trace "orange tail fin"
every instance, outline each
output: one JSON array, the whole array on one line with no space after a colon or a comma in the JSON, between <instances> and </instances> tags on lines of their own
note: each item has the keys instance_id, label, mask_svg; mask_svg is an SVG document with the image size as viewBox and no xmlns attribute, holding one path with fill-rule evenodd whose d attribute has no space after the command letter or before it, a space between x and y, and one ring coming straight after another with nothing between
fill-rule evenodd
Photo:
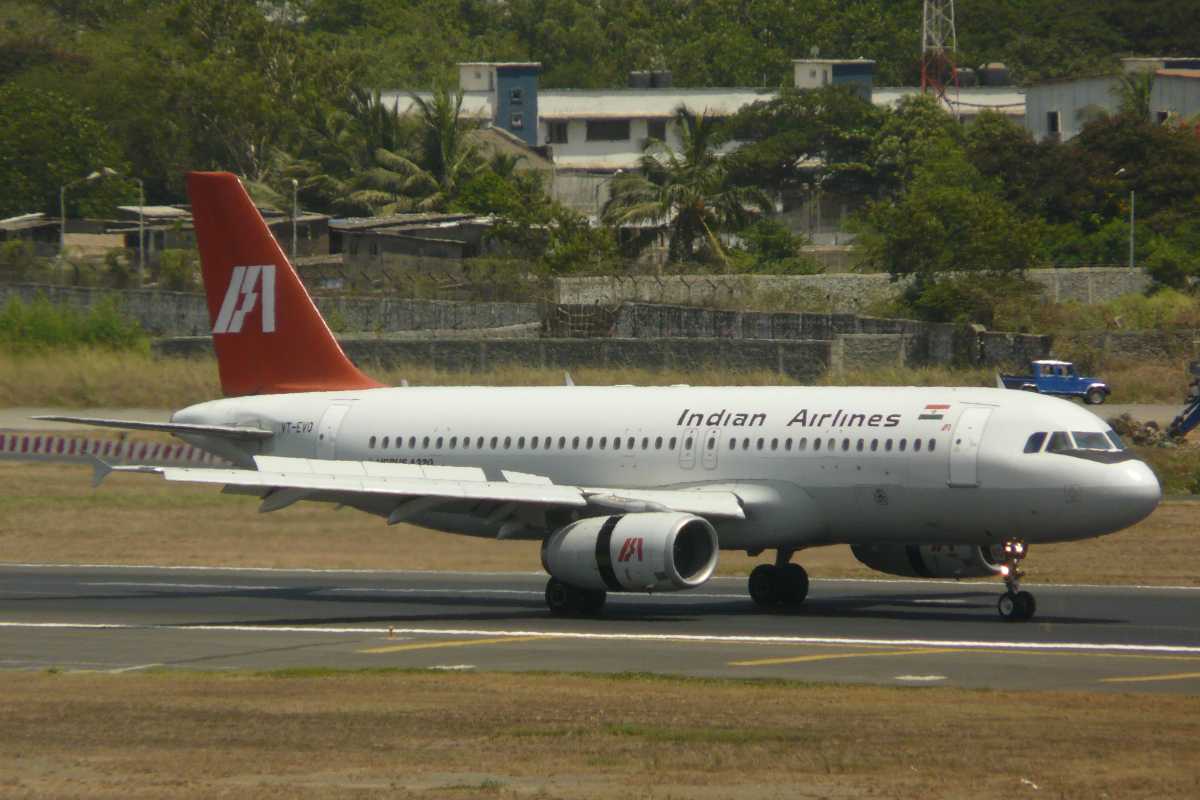
<instances>
[{"instance_id":1,"label":"orange tail fin","mask_svg":"<svg viewBox=\"0 0 1200 800\"><path fill-rule=\"evenodd\" d=\"M226 396L374 388L381 386L358 370L348 359L321 316L293 268L237 177L229 173L192 172L186 177L191 206L223 392Z\"/></svg>"}]
</instances>

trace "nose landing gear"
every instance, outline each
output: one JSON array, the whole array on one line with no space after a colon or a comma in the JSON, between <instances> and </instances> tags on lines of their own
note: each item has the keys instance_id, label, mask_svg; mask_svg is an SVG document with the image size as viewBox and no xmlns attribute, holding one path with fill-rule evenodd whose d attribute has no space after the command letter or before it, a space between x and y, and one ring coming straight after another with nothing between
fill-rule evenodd
<instances>
[{"instance_id":1,"label":"nose landing gear","mask_svg":"<svg viewBox=\"0 0 1200 800\"><path fill-rule=\"evenodd\" d=\"M1026 621L1032 619L1036 612L1036 602L1032 593L1020 589L1020 579L1024 574L1019 565L1027 553L1027 548L1022 540L1004 540L1003 545L1005 560L1001 568L1007 591L998 600L998 610L1002 618L1009 622Z\"/></svg>"}]
</instances>

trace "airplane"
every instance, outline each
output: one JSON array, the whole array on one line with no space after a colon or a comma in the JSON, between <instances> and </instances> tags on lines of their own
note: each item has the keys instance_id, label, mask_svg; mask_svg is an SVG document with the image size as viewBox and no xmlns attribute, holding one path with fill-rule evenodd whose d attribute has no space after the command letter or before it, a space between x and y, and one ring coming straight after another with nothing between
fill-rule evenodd
<instances>
[{"instance_id":1,"label":"airplane","mask_svg":"<svg viewBox=\"0 0 1200 800\"><path fill-rule=\"evenodd\" d=\"M698 588L714 574L720 549L776 554L749 575L748 594L762 609L795 609L808 596L808 576L793 554L815 546L849 545L859 561L882 574L924 578L1002 577L1006 588L996 607L1005 621L1029 621L1036 613L1035 597L1019 585L1029 545L1085 539L1123 530L1150 515L1162 498L1158 480L1102 419L1070 401L997 388L875 387L585 387L382 387L347 358L237 177L233 174L194 172L186 176L224 398L179 409L166 424L48 415L40 419L168 432L233 462L231 469L95 465L97 486L110 471L158 474L167 480L216 484L231 492L258 496L264 513L304 500L345 505L385 519L468 536L540 540L548 609L556 615L598 615L609 592L666 592Z\"/></svg>"}]
</instances>

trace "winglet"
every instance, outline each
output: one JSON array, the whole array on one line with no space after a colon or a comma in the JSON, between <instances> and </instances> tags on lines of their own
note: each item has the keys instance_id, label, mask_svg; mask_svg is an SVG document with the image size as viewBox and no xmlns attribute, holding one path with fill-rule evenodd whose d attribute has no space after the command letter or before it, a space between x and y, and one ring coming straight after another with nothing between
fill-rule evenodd
<instances>
[{"instance_id":1,"label":"winglet","mask_svg":"<svg viewBox=\"0 0 1200 800\"><path fill-rule=\"evenodd\" d=\"M113 466L94 455L90 455L89 458L92 464L93 471L92 484L93 488L97 488L113 470Z\"/></svg>"}]
</instances>

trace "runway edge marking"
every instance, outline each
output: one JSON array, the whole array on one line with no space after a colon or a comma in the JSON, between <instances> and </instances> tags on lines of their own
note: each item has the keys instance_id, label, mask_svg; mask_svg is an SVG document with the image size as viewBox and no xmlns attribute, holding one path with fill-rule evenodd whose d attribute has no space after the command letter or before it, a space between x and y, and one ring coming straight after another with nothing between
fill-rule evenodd
<instances>
[{"instance_id":1,"label":"runway edge marking","mask_svg":"<svg viewBox=\"0 0 1200 800\"><path fill-rule=\"evenodd\" d=\"M804 645L815 644L1010 650L1152 653L1200 655L1200 646L1105 643L990 641L976 640L897 639L844 637L756 636L701 634L650 634L561 631L370 627L318 627L251 625L168 625L117 623L37 622L0 621L0 628L107 630L139 630L319 634L356 635L372 634L507 637L535 639L561 639L606 641Z\"/></svg>"}]
</instances>

